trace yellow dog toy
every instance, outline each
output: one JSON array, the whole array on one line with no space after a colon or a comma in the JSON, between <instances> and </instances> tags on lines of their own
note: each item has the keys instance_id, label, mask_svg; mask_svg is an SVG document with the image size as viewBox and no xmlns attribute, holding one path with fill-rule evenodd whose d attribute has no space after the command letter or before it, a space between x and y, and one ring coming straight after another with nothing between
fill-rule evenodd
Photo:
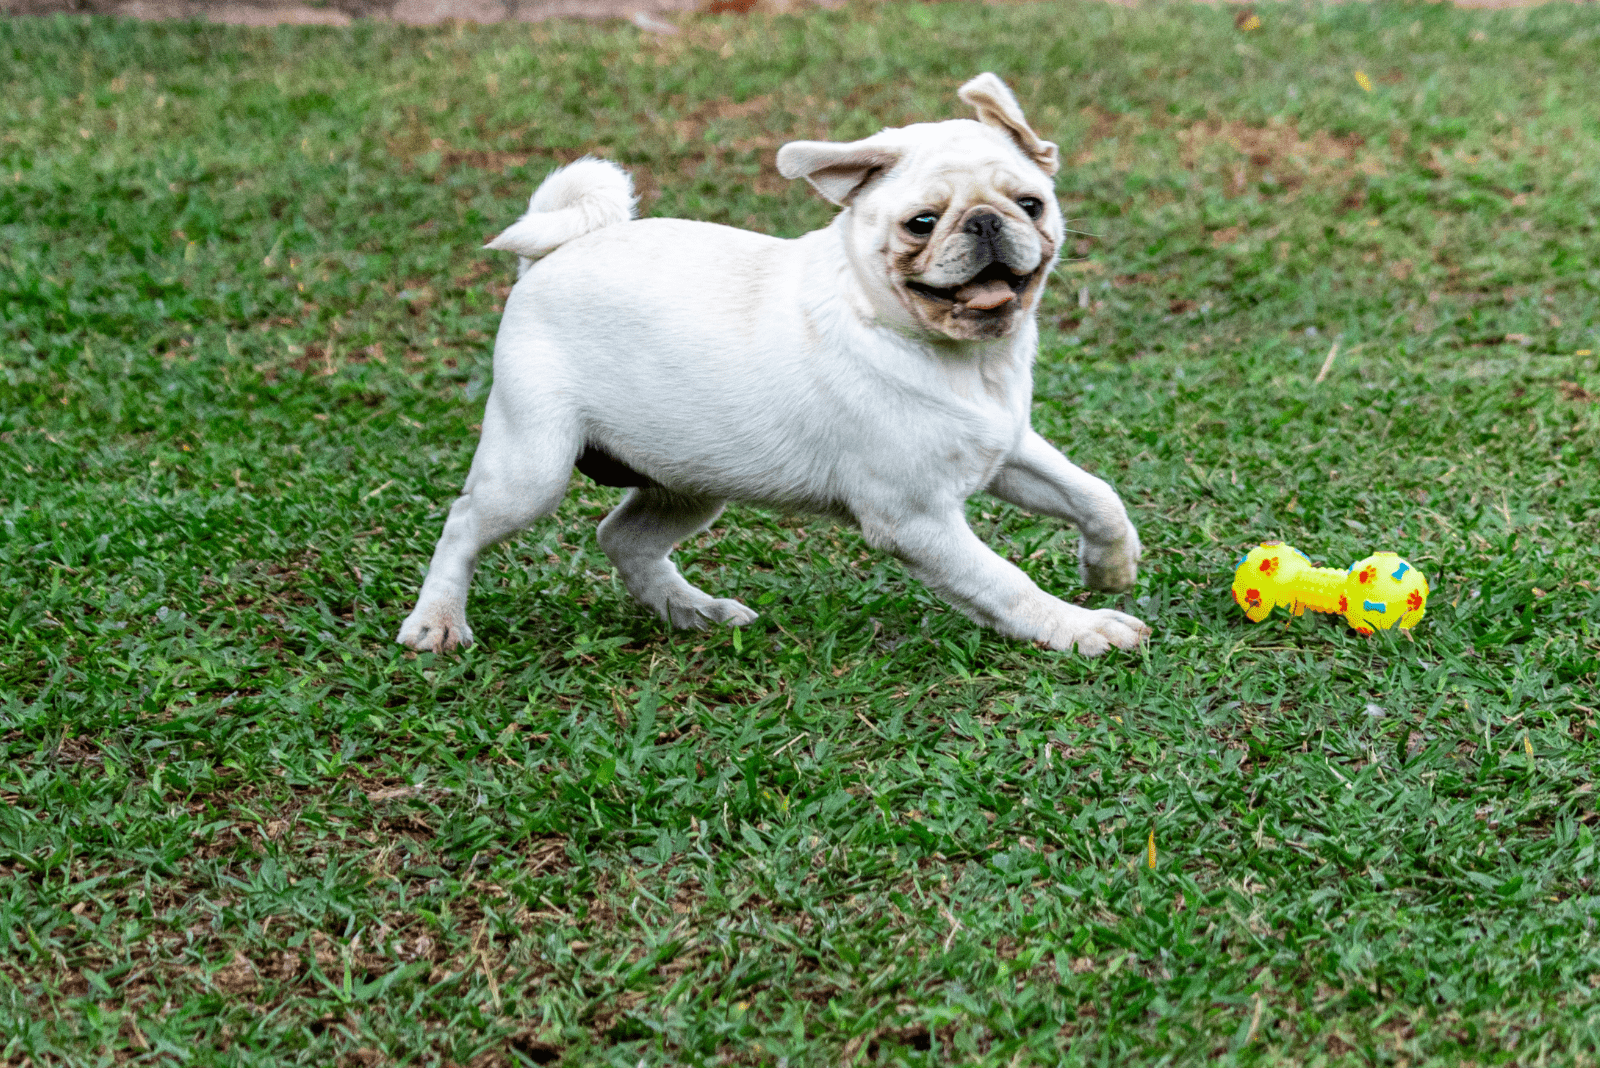
<instances>
[{"instance_id":1,"label":"yellow dog toy","mask_svg":"<svg viewBox=\"0 0 1600 1068\"><path fill-rule=\"evenodd\" d=\"M1264 620L1275 607L1285 607L1298 616L1306 610L1343 615L1350 626L1364 635L1395 626L1409 630L1424 616L1429 587L1426 577L1393 552L1377 552L1353 564L1346 570L1316 567L1299 551L1280 542L1267 542L1251 550L1239 560L1232 589L1235 600L1253 623Z\"/></svg>"}]
</instances>

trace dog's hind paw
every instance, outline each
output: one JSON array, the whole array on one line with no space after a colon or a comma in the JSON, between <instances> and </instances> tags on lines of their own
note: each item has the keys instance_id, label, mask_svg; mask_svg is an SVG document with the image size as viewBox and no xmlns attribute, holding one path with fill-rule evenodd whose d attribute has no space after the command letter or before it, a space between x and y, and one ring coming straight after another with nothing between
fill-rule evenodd
<instances>
[{"instance_id":1,"label":"dog's hind paw","mask_svg":"<svg viewBox=\"0 0 1600 1068\"><path fill-rule=\"evenodd\" d=\"M404 622L397 637L397 642L419 652L447 652L473 644L473 636L462 611L437 608L425 611L420 605Z\"/></svg>"},{"instance_id":2,"label":"dog's hind paw","mask_svg":"<svg viewBox=\"0 0 1600 1068\"><path fill-rule=\"evenodd\" d=\"M737 600L729 599L715 599L700 608L700 614L715 622L737 627L745 626L758 618L758 614Z\"/></svg>"},{"instance_id":3,"label":"dog's hind paw","mask_svg":"<svg viewBox=\"0 0 1600 1068\"><path fill-rule=\"evenodd\" d=\"M681 629L708 629L711 625L719 623L739 627L749 624L758 618L758 614L736 600L706 598L705 600L675 601L669 603L666 610L668 621L673 627Z\"/></svg>"}]
</instances>

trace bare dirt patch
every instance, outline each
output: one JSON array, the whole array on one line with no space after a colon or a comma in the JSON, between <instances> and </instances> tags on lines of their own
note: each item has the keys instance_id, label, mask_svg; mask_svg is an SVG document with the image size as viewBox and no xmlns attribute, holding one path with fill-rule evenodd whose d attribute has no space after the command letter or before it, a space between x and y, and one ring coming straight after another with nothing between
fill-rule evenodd
<instances>
[{"instance_id":1,"label":"bare dirt patch","mask_svg":"<svg viewBox=\"0 0 1600 1068\"><path fill-rule=\"evenodd\" d=\"M339 0L290 3L272 0L66 0L0 0L0 14L41 15L58 13L101 14L148 21L193 20L244 26L309 25L345 26L358 18L371 18L424 26L456 22L491 24L508 21L537 22L563 18L594 20L627 19L648 32L671 35L680 31L666 16L699 11L712 14L789 11L808 6L838 7L844 0ZM1458 7L1488 9L1535 6L1551 0L1452 0ZM1122 6L1138 6L1138 0L1107 0Z\"/></svg>"}]
</instances>

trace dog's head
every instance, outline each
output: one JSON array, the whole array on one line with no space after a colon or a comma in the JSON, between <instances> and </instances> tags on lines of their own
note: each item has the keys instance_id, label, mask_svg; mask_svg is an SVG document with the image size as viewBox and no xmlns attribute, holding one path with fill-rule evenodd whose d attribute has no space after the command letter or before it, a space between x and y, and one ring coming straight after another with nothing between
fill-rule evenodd
<instances>
[{"instance_id":1,"label":"dog's head","mask_svg":"<svg viewBox=\"0 0 1600 1068\"><path fill-rule=\"evenodd\" d=\"M1036 136L1012 93L997 76L985 72L961 87L960 98L977 110L978 120L956 120L889 129L855 143L791 142L778 151L778 169L787 178L805 177L825 198L848 209L842 218L852 265L880 315L918 331L966 341L1004 337L1036 309L1046 275L1053 266L1065 231L1051 181L1059 166L1057 146Z\"/></svg>"}]
</instances>

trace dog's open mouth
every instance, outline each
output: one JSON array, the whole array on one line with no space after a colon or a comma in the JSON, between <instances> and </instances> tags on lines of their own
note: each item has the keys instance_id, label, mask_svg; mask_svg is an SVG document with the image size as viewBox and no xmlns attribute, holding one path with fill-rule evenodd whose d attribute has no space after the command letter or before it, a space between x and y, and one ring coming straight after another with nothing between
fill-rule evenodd
<instances>
[{"instance_id":1,"label":"dog's open mouth","mask_svg":"<svg viewBox=\"0 0 1600 1068\"><path fill-rule=\"evenodd\" d=\"M907 288L928 299L961 305L968 309L986 312L999 310L1014 299L1026 286L1031 278L1031 274L1016 274L1001 262L995 261L960 286L940 288L913 281L906 282Z\"/></svg>"}]
</instances>

